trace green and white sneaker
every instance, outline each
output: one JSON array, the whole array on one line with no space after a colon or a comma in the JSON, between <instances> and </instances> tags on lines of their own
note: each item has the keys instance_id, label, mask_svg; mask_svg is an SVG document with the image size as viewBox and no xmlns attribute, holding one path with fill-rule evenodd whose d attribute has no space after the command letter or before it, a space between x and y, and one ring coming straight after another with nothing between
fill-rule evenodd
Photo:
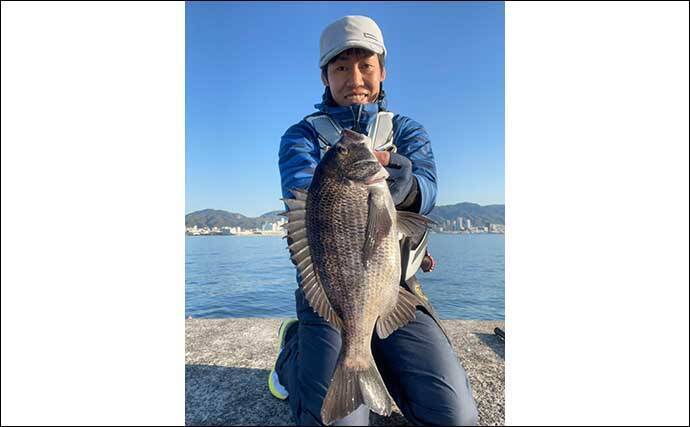
<instances>
[{"instance_id":1,"label":"green and white sneaker","mask_svg":"<svg viewBox=\"0 0 690 427\"><path fill-rule=\"evenodd\" d=\"M285 336L289 326L299 321L296 319L290 319L282 322L280 326L278 334L279 338L279 350L275 360L274 365L269 376L268 381L269 390L273 396L281 400L286 400L289 394L286 388L280 383L279 378L275 369L275 365L284 347L285 341Z\"/></svg>"}]
</instances>

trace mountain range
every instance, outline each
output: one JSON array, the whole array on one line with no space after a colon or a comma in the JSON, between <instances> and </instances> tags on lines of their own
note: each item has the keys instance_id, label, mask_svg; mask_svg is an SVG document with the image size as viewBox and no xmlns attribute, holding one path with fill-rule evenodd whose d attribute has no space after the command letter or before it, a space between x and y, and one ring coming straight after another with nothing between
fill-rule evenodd
<instances>
[{"instance_id":1,"label":"mountain range","mask_svg":"<svg viewBox=\"0 0 690 427\"><path fill-rule=\"evenodd\" d=\"M474 203L463 202L452 205L436 206L428 216L435 221L439 223L445 220L455 220L459 217L470 219L472 226L483 226L487 223L505 225L505 205L501 204L481 206Z\"/></svg>"},{"instance_id":2,"label":"mountain range","mask_svg":"<svg viewBox=\"0 0 690 427\"><path fill-rule=\"evenodd\" d=\"M185 217L186 228L196 226L201 228L206 227L210 228L217 227L239 227L246 229L259 228L267 222L275 222L284 217L278 216L281 211L273 211L265 213L258 217L248 217L238 213L229 212L224 210L205 209L189 213ZM481 206L474 203L463 202L452 205L436 206L428 216L436 222L441 223L446 220L455 220L459 217L470 220L472 225L482 225L486 223L499 224L505 224L505 204Z\"/></svg>"}]
</instances>

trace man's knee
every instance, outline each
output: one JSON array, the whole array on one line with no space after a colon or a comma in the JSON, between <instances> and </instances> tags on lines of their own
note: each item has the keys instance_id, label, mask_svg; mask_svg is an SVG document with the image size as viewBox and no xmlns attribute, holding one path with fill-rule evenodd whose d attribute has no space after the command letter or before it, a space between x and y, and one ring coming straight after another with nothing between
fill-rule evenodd
<instances>
[{"instance_id":1,"label":"man's knee","mask_svg":"<svg viewBox=\"0 0 690 427\"><path fill-rule=\"evenodd\" d=\"M424 404L410 402L406 407L404 411L406 417L415 424L424 425L442 425L465 426L473 426L478 424L478 412L474 401L471 396L466 396L455 393L448 393L443 396L436 396L432 407L431 402L424 402Z\"/></svg>"},{"instance_id":2,"label":"man's knee","mask_svg":"<svg viewBox=\"0 0 690 427\"><path fill-rule=\"evenodd\" d=\"M423 425L463 426L476 426L478 422L478 413L475 406L471 405L458 409L450 410L446 412L431 412L427 410L419 410L414 412L410 420L416 424Z\"/></svg>"},{"instance_id":3,"label":"man's knee","mask_svg":"<svg viewBox=\"0 0 690 427\"><path fill-rule=\"evenodd\" d=\"M453 418L454 418L449 425L466 426L476 426L478 423L478 412L476 407L472 401L472 404L463 406L459 411L454 411Z\"/></svg>"}]
</instances>

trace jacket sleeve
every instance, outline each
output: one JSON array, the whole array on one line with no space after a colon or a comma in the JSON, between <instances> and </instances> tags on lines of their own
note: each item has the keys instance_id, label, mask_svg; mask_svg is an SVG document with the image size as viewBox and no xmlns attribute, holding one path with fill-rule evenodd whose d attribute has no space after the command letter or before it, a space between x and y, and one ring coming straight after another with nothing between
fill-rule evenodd
<instances>
[{"instance_id":1,"label":"jacket sleeve","mask_svg":"<svg viewBox=\"0 0 690 427\"><path fill-rule=\"evenodd\" d=\"M320 155L315 132L305 121L304 121L290 127L281 138L279 153L279 168L281 179L282 194L284 198L295 198L290 189L307 189L311 183L315 169L318 164Z\"/></svg>"},{"instance_id":2,"label":"jacket sleeve","mask_svg":"<svg viewBox=\"0 0 690 427\"><path fill-rule=\"evenodd\" d=\"M419 214L429 214L435 205L437 192L437 176L436 167L430 140L426 131L423 126L411 119L397 114L394 118L394 141L397 147L397 152L406 157L412 162L412 171L417 183L421 199Z\"/></svg>"}]
</instances>

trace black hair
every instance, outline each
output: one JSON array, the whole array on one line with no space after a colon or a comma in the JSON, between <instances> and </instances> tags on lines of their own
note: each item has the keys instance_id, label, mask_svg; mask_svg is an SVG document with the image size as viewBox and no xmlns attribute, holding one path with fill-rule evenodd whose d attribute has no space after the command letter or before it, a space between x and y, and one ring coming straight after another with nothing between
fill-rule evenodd
<instances>
[{"instance_id":1,"label":"black hair","mask_svg":"<svg viewBox=\"0 0 690 427\"><path fill-rule=\"evenodd\" d=\"M327 70L329 65L339 59L343 56L354 54L356 56L369 56L374 53L369 50L362 48L351 48L345 50L331 59L328 63L321 68L322 75L323 75L327 81ZM385 58L383 54L375 54L377 55L380 67L383 70L385 67Z\"/></svg>"}]
</instances>

